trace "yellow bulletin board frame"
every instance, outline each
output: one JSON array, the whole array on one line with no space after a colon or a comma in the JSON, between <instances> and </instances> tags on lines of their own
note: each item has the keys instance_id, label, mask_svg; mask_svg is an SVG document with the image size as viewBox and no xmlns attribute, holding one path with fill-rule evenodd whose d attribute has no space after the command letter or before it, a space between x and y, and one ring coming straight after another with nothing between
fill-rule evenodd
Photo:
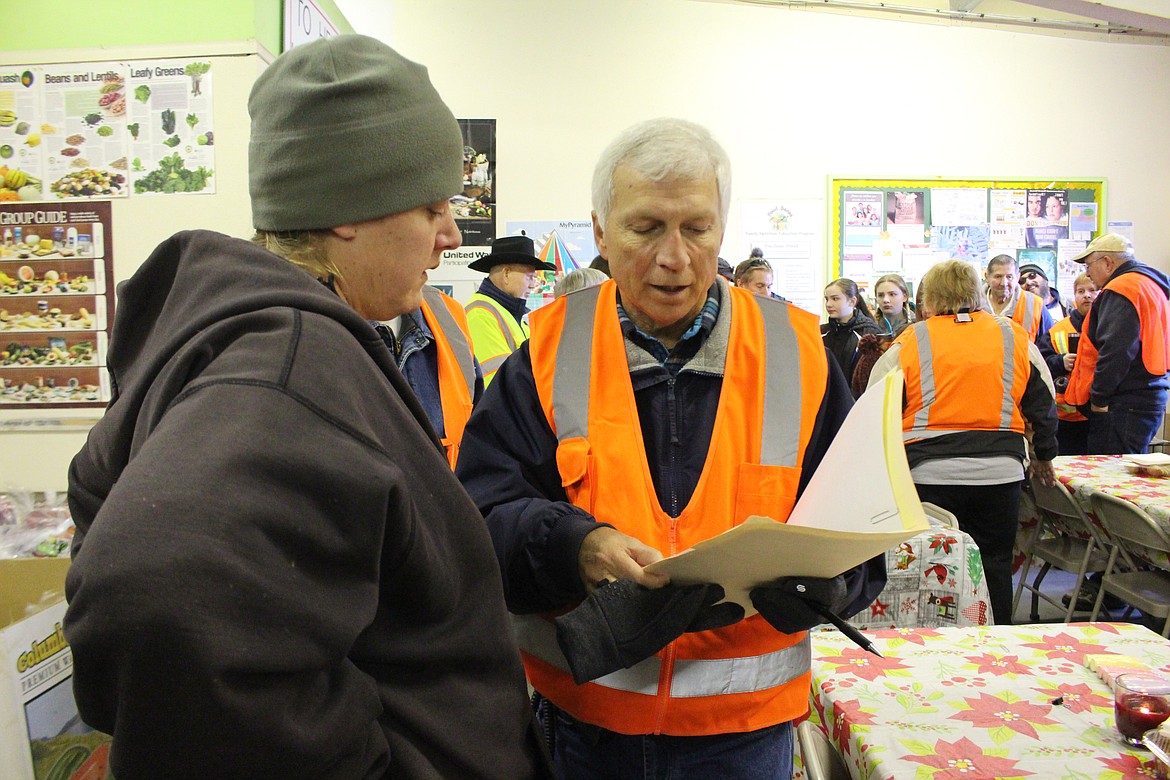
<instances>
[{"instance_id":1,"label":"yellow bulletin board frame","mask_svg":"<svg viewBox=\"0 0 1170 780\"><path fill-rule=\"evenodd\" d=\"M826 264L827 279L835 279L842 275L844 231L843 199L845 191L880 191L884 193L907 190L974 188L987 189L990 204L990 189L1032 190L1067 190L1069 203L1095 203L1097 207L1097 227L1094 236L1102 232L1106 224L1105 207L1107 184L1105 179L1063 178L1059 179L945 179L941 177L913 179L871 179L830 177L828 186L829 224L831 229L827 231ZM925 237L929 240L931 225L928 199L926 210ZM883 208L882 223L883 231L887 226Z\"/></svg>"}]
</instances>

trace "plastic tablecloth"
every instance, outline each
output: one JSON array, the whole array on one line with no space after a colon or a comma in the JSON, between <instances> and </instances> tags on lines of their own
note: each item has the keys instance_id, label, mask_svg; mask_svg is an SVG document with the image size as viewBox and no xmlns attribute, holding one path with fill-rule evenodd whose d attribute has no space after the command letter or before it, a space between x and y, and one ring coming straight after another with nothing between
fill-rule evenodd
<instances>
[{"instance_id":1,"label":"plastic tablecloth","mask_svg":"<svg viewBox=\"0 0 1170 780\"><path fill-rule=\"evenodd\" d=\"M1141 625L1125 623L1076 623L1032 625L902 629L867 632L885 658L864 652L837 631L813 634L813 714L845 757L854 778L876 780L918 778L975 780L981 778L1146 778L1155 776L1150 753L1125 747L1115 729L1112 692L1101 679L1084 665L1085 655L1110 652L1136 657L1160 672L1170 675L1170 642Z\"/></svg>"}]
</instances>

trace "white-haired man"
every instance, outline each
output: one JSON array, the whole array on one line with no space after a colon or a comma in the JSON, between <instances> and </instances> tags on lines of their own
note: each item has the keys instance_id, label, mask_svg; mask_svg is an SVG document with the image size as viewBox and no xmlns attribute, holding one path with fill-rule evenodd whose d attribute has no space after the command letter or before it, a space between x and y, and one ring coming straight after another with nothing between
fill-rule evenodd
<instances>
[{"instance_id":1,"label":"white-haired man","mask_svg":"<svg viewBox=\"0 0 1170 780\"><path fill-rule=\"evenodd\" d=\"M1077 357L1065 395L1066 401L1089 413L1089 452L1096 454L1144 453L1163 420L1170 381L1167 371L1170 360L1170 281L1163 273L1135 260L1130 243L1121 235L1109 232L1093 240L1074 260L1085 264L1087 272L1100 291L1084 323Z\"/></svg>"},{"instance_id":2,"label":"white-haired man","mask_svg":"<svg viewBox=\"0 0 1170 780\"><path fill-rule=\"evenodd\" d=\"M804 598L851 615L868 604L884 582L884 564L878 559L831 580L778 581L751 593L759 614L746 619L737 604L715 604L724 595L717 585L674 586L642 567L720 533L756 513L784 521L852 404L850 389L821 344L815 316L731 286L716 274L729 200L730 167L727 155L704 128L682 120L658 119L628 128L603 152L593 178L594 233L613 280L562 298L532 316L532 338L506 362L467 428L457 472L491 527L530 682L544 699L539 711L553 735L554 758L563 776L577 778L642 778L669 764L679 777L789 777L792 767L792 721L807 711L809 656L806 629L822 621Z\"/></svg>"}]
</instances>

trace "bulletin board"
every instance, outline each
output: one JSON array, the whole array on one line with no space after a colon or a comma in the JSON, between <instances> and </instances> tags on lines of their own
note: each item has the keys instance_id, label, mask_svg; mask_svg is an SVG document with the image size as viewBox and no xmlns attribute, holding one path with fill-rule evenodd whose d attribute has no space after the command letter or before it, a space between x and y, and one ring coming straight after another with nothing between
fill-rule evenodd
<instances>
[{"instance_id":1,"label":"bulletin board","mask_svg":"<svg viewBox=\"0 0 1170 780\"><path fill-rule=\"evenodd\" d=\"M1051 271L1060 290L1070 289L1079 269L1069 259L1106 226L1104 207L1107 186L1104 179L863 179L829 178L829 217L828 278L850 277L864 289L884 273L900 273L912 287L931 264L948 259L963 259L983 270L991 256L1010 254L1021 264L1034 262Z\"/></svg>"}]
</instances>

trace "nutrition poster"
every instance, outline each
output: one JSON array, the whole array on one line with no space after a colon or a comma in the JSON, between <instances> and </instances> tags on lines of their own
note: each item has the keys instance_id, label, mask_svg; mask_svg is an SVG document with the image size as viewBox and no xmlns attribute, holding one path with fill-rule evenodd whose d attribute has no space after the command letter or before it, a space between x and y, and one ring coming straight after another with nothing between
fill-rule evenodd
<instances>
[{"instance_id":1,"label":"nutrition poster","mask_svg":"<svg viewBox=\"0 0 1170 780\"><path fill-rule=\"evenodd\" d=\"M107 201L86 203L0 204L0 407L27 406L47 407L100 406L111 400L105 359L113 313L111 204Z\"/></svg>"},{"instance_id":2,"label":"nutrition poster","mask_svg":"<svg viewBox=\"0 0 1170 780\"><path fill-rule=\"evenodd\" d=\"M214 192L214 140L210 60L184 59L129 62L66 63L0 68L0 203L116 198L136 195Z\"/></svg>"},{"instance_id":3,"label":"nutrition poster","mask_svg":"<svg viewBox=\"0 0 1170 780\"><path fill-rule=\"evenodd\" d=\"M215 139L211 95L211 62L207 60L162 60L131 63L129 68L127 124L133 155L130 168L134 194L214 193L214 149Z\"/></svg>"}]
</instances>

